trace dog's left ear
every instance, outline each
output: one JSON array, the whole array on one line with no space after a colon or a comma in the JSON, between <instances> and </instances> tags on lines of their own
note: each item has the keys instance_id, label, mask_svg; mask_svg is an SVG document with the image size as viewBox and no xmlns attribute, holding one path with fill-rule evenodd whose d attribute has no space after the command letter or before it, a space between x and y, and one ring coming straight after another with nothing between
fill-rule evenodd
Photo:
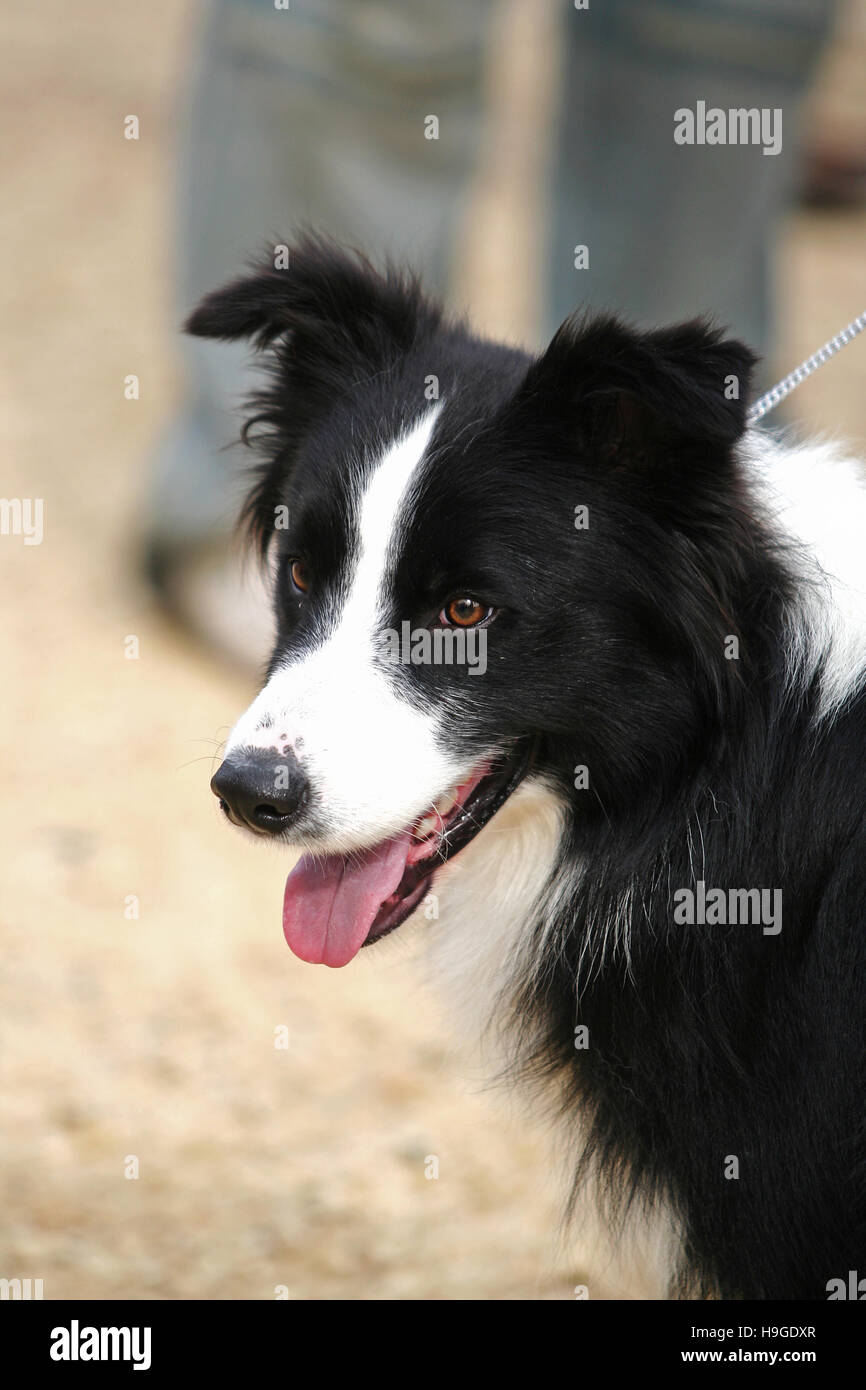
<instances>
[{"instance_id":1,"label":"dog's left ear","mask_svg":"<svg viewBox=\"0 0 866 1390\"><path fill-rule=\"evenodd\" d=\"M576 441L601 462L624 468L646 466L689 445L703 445L713 452L735 443L745 429L752 371L757 359L748 348L700 319L669 328L640 333L610 315L587 320L573 317L562 325L548 348L530 369L519 393L526 405L533 399L553 413Z\"/></svg>"}]
</instances>

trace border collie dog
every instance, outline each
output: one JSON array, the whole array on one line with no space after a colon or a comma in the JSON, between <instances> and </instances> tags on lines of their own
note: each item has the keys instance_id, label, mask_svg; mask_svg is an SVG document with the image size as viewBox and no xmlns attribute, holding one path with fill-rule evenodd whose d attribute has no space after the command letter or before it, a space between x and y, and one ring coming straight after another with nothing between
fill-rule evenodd
<instances>
[{"instance_id":1,"label":"border collie dog","mask_svg":"<svg viewBox=\"0 0 866 1390\"><path fill-rule=\"evenodd\" d=\"M273 575L277 636L264 687L233 729L212 786L229 821L304 851L287 882L282 924L289 946L302 960L337 967L397 929L415 934L466 1032L490 1050L497 1075L525 1086L553 1114L574 1205L597 1212L612 1270L646 1268L656 1297L824 1299L866 1261L866 928L866 499L856 463L831 444L788 444L745 427L753 354L703 321L641 333L612 316L570 317L539 356L486 341L446 317L412 277L308 235L280 271L269 262L205 299L187 323L193 335L255 341L266 371L245 432L261 452L245 516Z\"/></svg>"}]
</instances>

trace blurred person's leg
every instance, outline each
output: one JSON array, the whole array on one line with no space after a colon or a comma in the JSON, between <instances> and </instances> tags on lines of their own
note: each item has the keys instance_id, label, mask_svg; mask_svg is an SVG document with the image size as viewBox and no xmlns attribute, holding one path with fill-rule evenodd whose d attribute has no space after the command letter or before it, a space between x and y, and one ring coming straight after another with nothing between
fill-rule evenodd
<instances>
[{"instance_id":1,"label":"blurred person's leg","mask_svg":"<svg viewBox=\"0 0 866 1390\"><path fill-rule=\"evenodd\" d=\"M380 258L388 252L411 261L432 288L447 293L451 261L482 134L482 66L490 0L404 0L400 4L358 0L292 0L289 10L276 10L272 0L216 0L206 15L180 172L178 241L181 314L192 308L201 296L242 271L248 256L291 239L293 229L306 222ZM188 388L187 403L160 445L150 507L150 568L168 604L239 656L263 643L254 621L262 609L257 592L245 598L227 564L227 537L238 507L247 460L235 444L241 420L236 407L252 384L249 348L185 339L183 349ZM425 139L425 121L431 115L439 120L439 139Z\"/></svg>"},{"instance_id":2,"label":"blurred person's leg","mask_svg":"<svg viewBox=\"0 0 866 1390\"><path fill-rule=\"evenodd\" d=\"M570 309L581 304L620 310L647 327L709 311L762 353L770 346L772 293L772 251L779 218L797 187L801 141L798 129L803 100L830 29L835 0L607 0L564 14L563 90L553 180L548 322L553 329ZM681 145L674 141L675 111L695 108L700 100L709 107L783 110L781 152L765 155L759 145ZM575 246L588 247L589 269L575 269Z\"/></svg>"}]
</instances>

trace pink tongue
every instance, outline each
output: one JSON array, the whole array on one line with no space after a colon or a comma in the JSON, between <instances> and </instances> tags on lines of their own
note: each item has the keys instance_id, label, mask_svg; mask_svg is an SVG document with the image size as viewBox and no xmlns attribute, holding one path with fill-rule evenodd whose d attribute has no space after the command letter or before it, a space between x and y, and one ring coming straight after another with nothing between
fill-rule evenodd
<instances>
[{"instance_id":1,"label":"pink tongue","mask_svg":"<svg viewBox=\"0 0 866 1390\"><path fill-rule=\"evenodd\" d=\"M383 903L397 888L403 876L412 839L411 831L407 831L367 851L349 856L333 855L317 858L305 854L287 878L283 910L283 928L286 941L295 955L308 963L323 963L331 967L341 967L353 959L362 946Z\"/></svg>"}]
</instances>

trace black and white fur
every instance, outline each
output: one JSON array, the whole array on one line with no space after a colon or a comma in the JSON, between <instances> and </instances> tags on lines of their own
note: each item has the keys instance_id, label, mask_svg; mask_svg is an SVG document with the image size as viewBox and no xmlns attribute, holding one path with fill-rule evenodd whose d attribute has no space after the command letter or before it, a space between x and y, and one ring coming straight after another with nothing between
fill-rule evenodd
<instances>
[{"instance_id":1,"label":"black and white fur","mask_svg":"<svg viewBox=\"0 0 866 1390\"><path fill-rule=\"evenodd\" d=\"M745 427L752 354L701 322L640 334L613 317L568 320L539 357L482 340L444 316L411 279L309 237L294 249L287 271L264 266L205 300L187 325L198 336L254 339L269 372L250 429L263 455L246 514L263 551L273 556L278 635L265 686L233 730L226 750L291 748L309 781L305 811L287 839L308 849L351 854L415 823L482 758L525 739L536 749L532 771L479 835L435 875L439 918L410 922L467 1032L490 1043L496 1067L539 1097L555 1117L575 1201L589 1198L613 1261L643 1260L659 1296L826 1299L827 1282L866 1262L866 1127L864 1121L866 606L866 500L857 465L832 444L782 444ZM457 667L385 666L372 640L381 627L430 623L448 595L465 589L495 608L483 679ZM701 879L711 886L782 889L785 916L778 936L752 926L675 926L672 893ZM293 591L285 566L302 553L316 578L308 595ZM278 508L288 505L288 530L273 527ZM588 527L574 527L575 507L588 507ZM575 789L578 767L588 768L589 788ZM588 1047L575 1048L577 1026L588 1027Z\"/></svg>"}]
</instances>

